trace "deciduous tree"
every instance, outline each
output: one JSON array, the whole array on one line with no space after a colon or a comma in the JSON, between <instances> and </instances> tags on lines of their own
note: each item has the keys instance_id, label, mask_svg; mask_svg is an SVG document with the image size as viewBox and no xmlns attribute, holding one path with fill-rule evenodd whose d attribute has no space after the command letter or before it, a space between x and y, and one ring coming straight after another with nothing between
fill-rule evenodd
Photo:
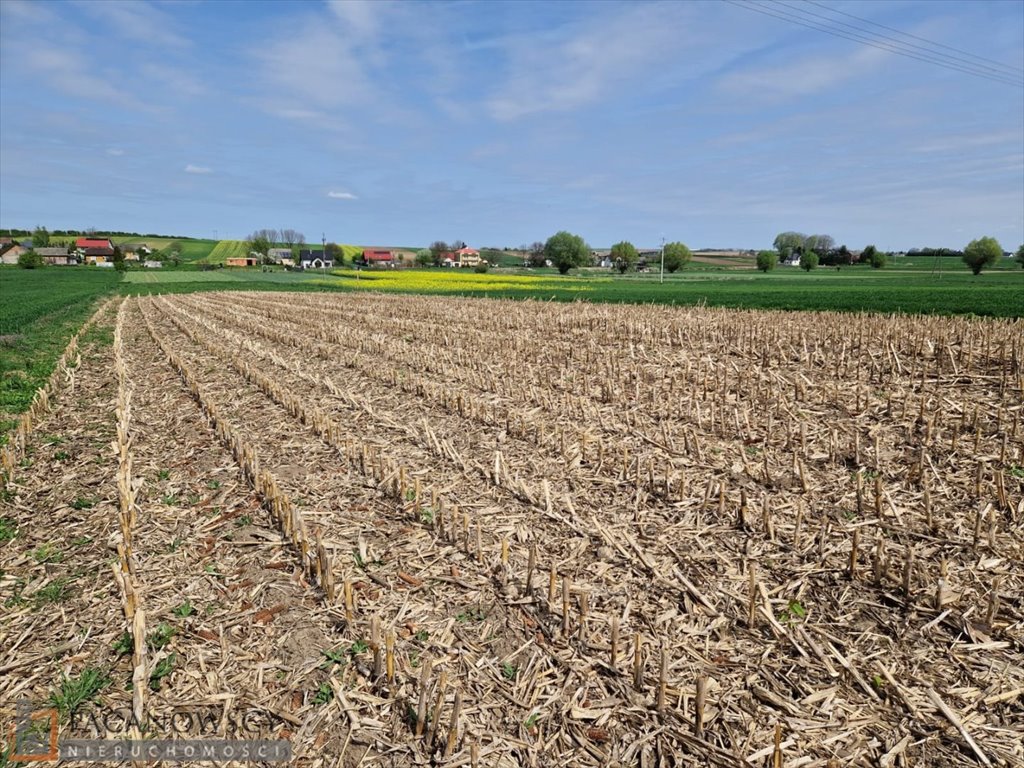
<instances>
[{"instance_id":1,"label":"deciduous tree","mask_svg":"<svg viewBox=\"0 0 1024 768\"><path fill-rule=\"evenodd\" d=\"M44 227L38 227L33 231L32 238L32 243L34 248L49 246L50 240L50 236L48 230Z\"/></svg>"},{"instance_id":2,"label":"deciduous tree","mask_svg":"<svg viewBox=\"0 0 1024 768\"><path fill-rule=\"evenodd\" d=\"M975 275L979 275L984 267L996 264L1003 255L1002 247L995 238L986 236L972 241L964 248L963 259Z\"/></svg>"},{"instance_id":3,"label":"deciduous tree","mask_svg":"<svg viewBox=\"0 0 1024 768\"><path fill-rule=\"evenodd\" d=\"M805 250L801 255L799 263L799 266L806 271L809 271L816 268L819 263L819 257L817 253L812 250Z\"/></svg>"},{"instance_id":4,"label":"deciduous tree","mask_svg":"<svg viewBox=\"0 0 1024 768\"><path fill-rule=\"evenodd\" d=\"M582 266L589 262L590 249L581 236L564 231L560 231L546 240L544 254L558 269L561 274L565 274L572 268Z\"/></svg>"},{"instance_id":5,"label":"deciduous tree","mask_svg":"<svg viewBox=\"0 0 1024 768\"><path fill-rule=\"evenodd\" d=\"M798 232L790 231L781 233L777 235L773 243L773 247L778 253L780 262L788 260L793 253L802 249L807 236Z\"/></svg>"},{"instance_id":6,"label":"deciduous tree","mask_svg":"<svg viewBox=\"0 0 1024 768\"><path fill-rule=\"evenodd\" d=\"M610 254L612 260L618 270L623 273L634 268L639 257L637 250L633 244L627 241L622 241L612 246Z\"/></svg>"},{"instance_id":7,"label":"deciduous tree","mask_svg":"<svg viewBox=\"0 0 1024 768\"><path fill-rule=\"evenodd\" d=\"M762 250L757 254L756 261L757 267L760 271L765 272L772 270L775 267L779 260L778 255L776 251L768 250Z\"/></svg>"},{"instance_id":8,"label":"deciduous tree","mask_svg":"<svg viewBox=\"0 0 1024 768\"><path fill-rule=\"evenodd\" d=\"M546 266L545 243L540 241L536 241L526 248L528 252L528 261L531 267L542 267Z\"/></svg>"},{"instance_id":9,"label":"deciduous tree","mask_svg":"<svg viewBox=\"0 0 1024 768\"><path fill-rule=\"evenodd\" d=\"M689 248L682 242L675 241L664 245L664 265L667 272L673 273L686 266L691 260L692 254Z\"/></svg>"}]
</instances>

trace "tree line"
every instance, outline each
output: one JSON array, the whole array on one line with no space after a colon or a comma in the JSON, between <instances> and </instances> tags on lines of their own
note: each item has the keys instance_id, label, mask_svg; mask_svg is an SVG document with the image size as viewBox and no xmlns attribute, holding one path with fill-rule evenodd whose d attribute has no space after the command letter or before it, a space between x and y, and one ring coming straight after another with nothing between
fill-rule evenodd
<instances>
[{"instance_id":1,"label":"tree line","mask_svg":"<svg viewBox=\"0 0 1024 768\"><path fill-rule=\"evenodd\" d=\"M798 258L800 267L807 271L820 266L840 266L854 263L854 255L844 244L836 248L834 239L828 235L806 235L792 230L777 235L773 243L774 250L764 250L758 253L756 261L758 269L766 272L774 268L776 264L789 261L794 257ZM961 251L945 248L915 248L907 252L907 256L944 257L960 257L976 276L986 267L996 264L1004 254L1002 247L994 237L982 237L972 241ZM861 253L858 260L875 268L882 268L893 258L892 252L882 252L873 245L867 245ZM1016 259L1024 268L1024 243L1016 253Z\"/></svg>"}]
</instances>

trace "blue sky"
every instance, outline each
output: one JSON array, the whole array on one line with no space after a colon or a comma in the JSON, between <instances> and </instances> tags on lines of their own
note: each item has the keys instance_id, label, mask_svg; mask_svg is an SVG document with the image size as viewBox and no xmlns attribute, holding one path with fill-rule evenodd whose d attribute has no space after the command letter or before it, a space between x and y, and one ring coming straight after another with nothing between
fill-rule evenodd
<instances>
[{"instance_id":1,"label":"blue sky","mask_svg":"<svg viewBox=\"0 0 1024 768\"><path fill-rule=\"evenodd\" d=\"M261 227L299 228L309 240L409 246L459 238L475 245L516 246L568 228L600 247L625 239L647 247L665 238L700 247L767 247L783 229L829 234L852 247L962 246L975 236L994 235L1008 251L1024 241L1024 88L964 74L816 31L724 2L613 3L159 2L0 2L0 227L96 228L235 239ZM1024 70L1024 2L787 2L774 9L794 8L865 26L837 10Z\"/></svg>"}]
</instances>

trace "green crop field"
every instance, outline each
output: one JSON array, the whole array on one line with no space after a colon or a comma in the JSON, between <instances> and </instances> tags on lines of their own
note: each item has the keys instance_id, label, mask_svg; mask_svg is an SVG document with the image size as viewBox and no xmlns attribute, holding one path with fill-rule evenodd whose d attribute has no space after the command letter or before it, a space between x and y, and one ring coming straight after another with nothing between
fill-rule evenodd
<instances>
[{"instance_id":1,"label":"green crop field","mask_svg":"<svg viewBox=\"0 0 1024 768\"><path fill-rule=\"evenodd\" d=\"M14 267L0 267L0 444L6 441L6 435L14 423L14 417L29 405L36 389L45 382L68 340L88 317L98 299L117 290L121 275L116 270L80 267L25 270Z\"/></svg>"},{"instance_id":2,"label":"green crop field","mask_svg":"<svg viewBox=\"0 0 1024 768\"><path fill-rule=\"evenodd\" d=\"M206 263L214 264L219 263L224 263L228 258L245 257L249 254L249 246L247 242L234 240L220 240L213 248L205 258Z\"/></svg>"}]
</instances>

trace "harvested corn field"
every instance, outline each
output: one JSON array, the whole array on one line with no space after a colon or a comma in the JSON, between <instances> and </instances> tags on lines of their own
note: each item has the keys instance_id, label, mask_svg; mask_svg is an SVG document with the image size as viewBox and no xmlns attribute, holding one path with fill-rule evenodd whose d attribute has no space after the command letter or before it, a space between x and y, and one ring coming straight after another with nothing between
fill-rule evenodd
<instances>
[{"instance_id":1,"label":"harvested corn field","mask_svg":"<svg viewBox=\"0 0 1024 768\"><path fill-rule=\"evenodd\" d=\"M64 734L95 737L96 719L118 713L117 736L173 737L167 723L189 722L189 737L285 739L303 766L877 766L1021 765L1024 761L1024 427L1024 326L1020 321L807 314L494 301L411 296L224 293L126 299L103 306L94 323L112 332L112 344L80 343L8 456L2 516L0 702L11 717L21 696L58 708Z\"/></svg>"}]
</instances>

